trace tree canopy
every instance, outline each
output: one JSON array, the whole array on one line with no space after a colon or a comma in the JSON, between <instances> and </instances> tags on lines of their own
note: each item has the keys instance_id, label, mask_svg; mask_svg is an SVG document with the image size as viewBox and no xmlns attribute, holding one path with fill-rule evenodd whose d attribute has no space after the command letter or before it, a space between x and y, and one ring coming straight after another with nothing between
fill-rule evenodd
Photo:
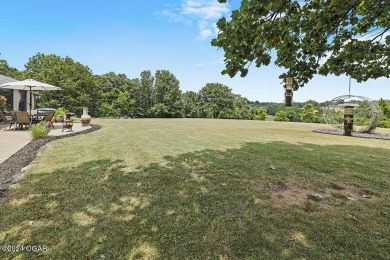
<instances>
[{"instance_id":1,"label":"tree canopy","mask_svg":"<svg viewBox=\"0 0 390 260\"><path fill-rule=\"evenodd\" d=\"M222 84L218 83L207 83L199 92L198 96L200 109L202 112L204 118L207 114L211 114L215 118L219 118L220 113L223 111L232 110L234 107L234 99L235 97L230 88Z\"/></svg>"},{"instance_id":2,"label":"tree canopy","mask_svg":"<svg viewBox=\"0 0 390 260\"><path fill-rule=\"evenodd\" d=\"M210 44L223 49L225 53L225 68L222 73L234 77L239 71L243 78L247 75L249 66L254 62L256 67L266 66L270 64L272 59L271 53L276 52L275 65L287 70L279 78L284 78L288 73L294 77L294 89L304 86L316 74L326 75L331 74L338 75L347 74L359 82L377 78L390 76L390 61L389 57L390 49L390 0L307 0L303 2L295 0L242 0L240 8L232 12L230 21L223 17L216 23L220 33ZM228 0L217 0L221 3L226 3Z\"/></svg>"},{"instance_id":3,"label":"tree canopy","mask_svg":"<svg viewBox=\"0 0 390 260\"><path fill-rule=\"evenodd\" d=\"M46 91L42 93L42 100L40 101L43 106L52 107L57 107L61 106L75 112L82 111L82 107L86 106L89 107L91 116L95 116L97 111L96 107L98 96L96 92L97 88L97 82L90 69L82 64L73 60L72 58L68 57L63 58L54 54L48 55L37 53L25 64L25 70L22 72L23 78L31 78L57 86L61 86L62 91Z\"/></svg>"},{"instance_id":4,"label":"tree canopy","mask_svg":"<svg viewBox=\"0 0 390 260\"><path fill-rule=\"evenodd\" d=\"M18 79L18 78L20 75L19 71L15 68L9 66L8 62L5 60L0 58L0 74L2 75L6 75L10 77ZM1 57L1 52L0 55Z\"/></svg>"},{"instance_id":5,"label":"tree canopy","mask_svg":"<svg viewBox=\"0 0 390 260\"><path fill-rule=\"evenodd\" d=\"M182 93L179 86L179 82L174 75L167 70L157 70L155 74L155 104L152 109L156 117L165 117L169 118L182 117L182 111L183 107L182 98Z\"/></svg>"}]
</instances>

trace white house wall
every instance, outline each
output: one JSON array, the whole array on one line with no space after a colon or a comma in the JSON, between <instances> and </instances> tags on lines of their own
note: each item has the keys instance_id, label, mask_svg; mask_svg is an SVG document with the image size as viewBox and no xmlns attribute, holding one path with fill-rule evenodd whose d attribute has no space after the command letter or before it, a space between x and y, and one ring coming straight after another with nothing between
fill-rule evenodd
<instances>
[{"instance_id":1,"label":"white house wall","mask_svg":"<svg viewBox=\"0 0 390 260\"><path fill-rule=\"evenodd\" d=\"M20 99L19 94L19 90L15 90L14 88L13 93L13 106L12 110L17 111L19 110L19 101Z\"/></svg>"},{"instance_id":2,"label":"white house wall","mask_svg":"<svg viewBox=\"0 0 390 260\"><path fill-rule=\"evenodd\" d=\"M17 111L19 110L19 103L21 96L20 98L19 90L14 89L13 92L13 105L12 110ZM26 92L26 110L29 111L30 96L30 92L28 89ZM36 108L34 96L32 99L32 109L34 109Z\"/></svg>"}]
</instances>

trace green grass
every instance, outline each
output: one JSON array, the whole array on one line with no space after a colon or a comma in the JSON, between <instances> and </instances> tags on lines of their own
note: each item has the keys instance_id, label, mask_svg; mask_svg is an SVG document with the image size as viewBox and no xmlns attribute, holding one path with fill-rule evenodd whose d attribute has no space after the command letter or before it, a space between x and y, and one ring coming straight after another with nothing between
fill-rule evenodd
<instances>
[{"instance_id":1,"label":"green grass","mask_svg":"<svg viewBox=\"0 0 390 260\"><path fill-rule=\"evenodd\" d=\"M0 252L0 259L18 258L23 259L217 259L319 259L386 259L390 257L390 141L317 134L310 131L327 126L315 124L229 120L165 119L94 120L102 129L90 134L58 140L44 147L30 169L0 204L0 245L47 245L47 252Z\"/></svg>"}]
</instances>

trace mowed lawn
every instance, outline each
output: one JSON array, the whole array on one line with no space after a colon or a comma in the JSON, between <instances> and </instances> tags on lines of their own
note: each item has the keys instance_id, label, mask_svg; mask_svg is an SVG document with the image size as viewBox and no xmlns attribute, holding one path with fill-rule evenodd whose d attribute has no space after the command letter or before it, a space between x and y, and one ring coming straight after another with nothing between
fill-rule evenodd
<instances>
[{"instance_id":1,"label":"mowed lawn","mask_svg":"<svg viewBox=\"0 0 390 260\"><path fill-rule=\"evenodd\" d=\"M0 245L26 245L46 246L49 250L42 252L0 252L0 259L258 259L390 259L390 141L356 138L313 133L312 129L327 128L326 125L298 123L195 119L155 119L101 120L93 119L92 123L102 125L101 130L88 134L54 141L42 148L37 158L14 187L0 203ZM378 131L390 134L389 130L381 129Z\"/></svg>"}]
</instances>

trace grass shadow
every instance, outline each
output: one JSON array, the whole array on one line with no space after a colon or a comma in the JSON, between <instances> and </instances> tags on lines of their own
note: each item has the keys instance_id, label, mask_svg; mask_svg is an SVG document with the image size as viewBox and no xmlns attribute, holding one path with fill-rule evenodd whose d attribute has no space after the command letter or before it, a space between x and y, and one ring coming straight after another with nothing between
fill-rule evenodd
<instances>
[{"instance_id":1,"label":"grass shadow","mask_svg":"<svg viewBox=\"0 0 390 260\"><path fill-rule=\"evenodd\" d=\"M389 150L351 146L328 146L275 142L271 143L247 143L240 148L225 151L209 150L183 154L175 157L165 157L166 164L154 164L128 172L122 160L94 160L75 167L48 172L28 174L19 183L17 187L9 192L1 204L0 223L0 241L5 245L44 245L48 247L47 252L0 252L1 260L18 256L22 259L44 258L49 259L99 258L104 259L182 259L191 258L202 259L315 258L387 258L390 251L390 211Z\"/></svg>"}]
</instances>

